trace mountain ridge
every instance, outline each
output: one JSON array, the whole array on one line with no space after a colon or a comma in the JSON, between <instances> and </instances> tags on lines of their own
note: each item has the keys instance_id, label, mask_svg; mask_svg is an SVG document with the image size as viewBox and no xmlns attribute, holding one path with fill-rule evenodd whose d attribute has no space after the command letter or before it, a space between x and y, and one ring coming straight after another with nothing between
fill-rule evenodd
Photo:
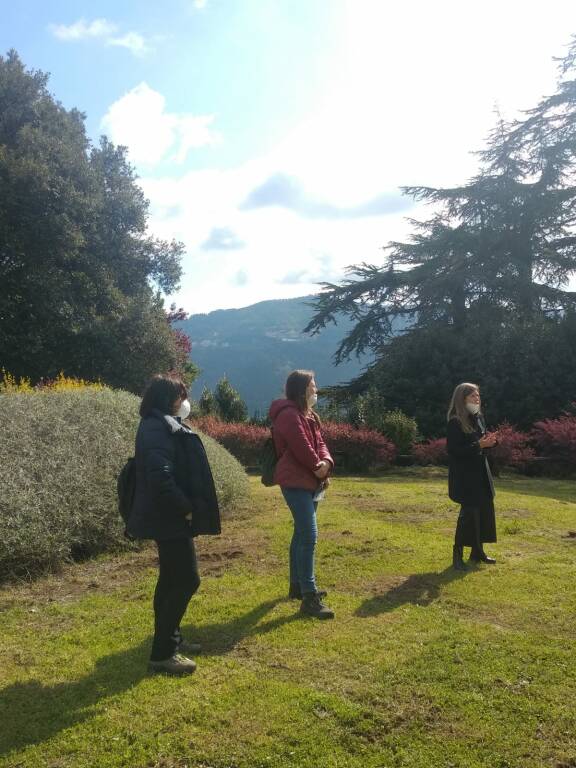
<instances>
[{"instance_id":1,"label":"mountain ridge","mask_svg":"<svg viewBox=\"0 0 576 768\"><path fill-rule=\"evenodd\" d=\"M358 376L371 361L371 357L354 358L335 367L332 358L340 342L353 325L344 317L335 325L329 325L318 334L312 335L302 333L314 313L311 304L315 297L310 295L291 299L268 299L240 309L221 309L193 315L177 324L190 338L192 346L191 359L201 368L201 374L192 387L192 396L198 400L204 386L212 389L224 374L246 402L249 412L266 413L271 400L282 395L284 382L288 373L297 368L314 369L319 386L342 384Z\"/></svg>"}]
</instances>

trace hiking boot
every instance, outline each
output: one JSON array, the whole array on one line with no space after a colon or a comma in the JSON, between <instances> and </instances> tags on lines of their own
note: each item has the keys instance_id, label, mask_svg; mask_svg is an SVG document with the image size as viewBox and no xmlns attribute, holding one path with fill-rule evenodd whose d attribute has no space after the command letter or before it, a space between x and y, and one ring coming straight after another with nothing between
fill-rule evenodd
<instances>
[{"instance_id":1,"label":"hiking boot","mask_svg":"<svg viewBox=\"0 0 576 768\"><path fill-rule=\"evenodd\" d=\"M149 671L156 673L162 673L172 675L179 675L192 674L196 669L196 663L182 654L175 652L172 656L164 660L158 661L149 661L148 667Z\"/></svg>"},{"instance_id":2,"label":"hiking boot","mask_svg":"<svg viewBox=\"0 0 576 768\"><path fill-rule=\"evenodd\" d=\"M467 571L468 569L466 565L463 560L463 546L453 545L453 569L460 571Z\"/></svg>"},{"instance_id":3,"label":"hiking boot","mask_svg":"<svg viewBox=\"0 0 576 768\"><path fill-rule=\"evenodd\" d=\"M289 586L288 599L296 599L303 600L302 592L299 583L295 582L291 582ZM326 597L328 593L324 590L317 590L316 594L321 598Z\"/></svg>"},{"instance_id":4,"label":"hiking boot","mask_svg":"<svg viewBox=\"0 0 576 768\"><path fill-rule=\"evenodd\" d=\"M330 619L334 617L334 611L329 608L322 603L320 596L318 592L309 592L304 593L300 609L301 614L320 619Z\"/></svg>"}]
</instances>

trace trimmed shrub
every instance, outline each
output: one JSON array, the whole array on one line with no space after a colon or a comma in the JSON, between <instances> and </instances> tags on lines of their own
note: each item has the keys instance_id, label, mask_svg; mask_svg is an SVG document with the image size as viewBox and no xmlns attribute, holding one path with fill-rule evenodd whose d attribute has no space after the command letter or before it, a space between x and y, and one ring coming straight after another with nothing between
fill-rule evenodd
<instances>
[{"instance_id":1,"label":"trimmed shrub","mask_svg":"<svg viewBox=\"0 0 576 768\"><path fill-rule=\"evenodd\" d=\"M532 441L541 455L557 462L570 471L576 471L576 414L565 413L556 419L548 419L536 422L531 434Z\"/></svg>"},{"instance_id":2,"label":"trimmed shrub","mask_svg":"<svg viewBox=\"0 0 576 768\"><path fill-rule=\"evenodd\" d=\"M421 465L448 465L447 442L446 438L439 438L420 443L413 444L413 454L417 463Z\"/></svg>"},{"instance_id":3,"label":"trimmed shrub","mask_svg":"<svg viewBox=\"0 0 576 768\"><path fill-rule=\"evenodd\" d=\"M528 434L517 430L508 423L505 422L497 427L498 437L498 443L490 450L490 454L497 465L510 467L523 468L527 461L533 458L535 454L534 449L529 445L530 437Z\"/></svg>"},{"instance_id":4,"label":"trimmed shrub","mask_svg":"<svg viewBox=\"0 0 576 768\"><path fill-rule=\"evenodd\" d=\"M0 394L0 471L2 536L0 540L0 579L31 574L58 567L62 562L127 546L117 509L116 477L125 460L134 453L134 438L139 419L138 412L139 398L129 393L105 388L68 388L63 391L19 392ZM206 439L205 444L223 511L229 510L237 500L248 493L247 477L238 462L213 440Z\"/></svg>"},{"instance_id":5,"label":"trimmed shrub","mask_svg":"<svg viewBox=\"0 0 576 768\"><path fill-rule=\"evenodd\" d=\"M336 462L336 470L342 472L367 472L387 468L394 460L396 451L392 442L375 430L358 429L348 424L325 422L322 427L322 433L328 447Z\"/></svg>"},{"instance_id":6,"label":"trimmed shrub","mask_svg":"<svg viewBox=\"0 0 576 768\"><path fill-rule=\"evenodd\" d=\"M256 467L259 463L261 449L265 441L270 435L270 428L242 423L230 423L221 421L213 416L205 416L195 420L194 424L201 430L224 446L232 455L246 467Z\"/></svg>"}]
</instances>

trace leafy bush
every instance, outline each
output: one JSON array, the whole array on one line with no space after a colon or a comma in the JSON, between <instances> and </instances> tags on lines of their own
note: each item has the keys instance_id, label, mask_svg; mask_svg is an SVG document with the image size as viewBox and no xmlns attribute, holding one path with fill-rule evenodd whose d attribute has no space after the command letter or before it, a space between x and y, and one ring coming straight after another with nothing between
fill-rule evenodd
<instances>
[{"instance_id":1,"label":"leafy bush","mask_svg":"<svg viewBox=\"0 0 576 768\"><path fill-rule=\"evenodd\" d=\"M569 413L565 413L556 419L548 419L536 422L531 433L531 438L539 453L544 456L566 465L572 471L576 470L576 415Z\"/></svg>"},{"instance_id":2,"label":"leafy bush","mask_svg":"<svg viewBox=\"0 0 576 768\"><path fill-rule=\"evenodd\" d=\"M418 435L418 427L416 421L399 410L394 410L385 412L380 419L379 431L391 440L395 444L398 454L407 454L411 453L413 445Z\"/></svg>"},{"instance_id":3,"label":"leafy bush","mask_svg":"<svg viewBox=\"0 0 576 768\"><path fill-rule=\"evenodd\" d=\"M270 428L244 423L232 423L224 422L213 416L205 416L195 420L194 424L201 430L224 446L228 451L246 467L254 467L258 465L260 453L265 440L270 436Z\"/></svg>"},{"instance_id":4,"label":"leafy bush","mask_svg":"<svg viewBox=\"0 0 576 768\"><path fill-rule=\"evenodd\" d=\"M84 557L125 546L122 527L117 512L116 477L125 460L134 453L134 439L138 421L139 398L126 392L87 387L67 389L63 391L19 392L0 394L0 470L2 535L0 539L0 579L30 574L57 567L65 560ZM205 444L223 511L230 509L235 501L247 493L247 477L238 462L212 440L206 439Z\"/></svg>"},{"instance_id":5,"label":"leafy bush","mask_svg":"<svg viewBox=\"0 0 576 768\"><path fill-rule=\"evenodd\" d=\"M61 371L55 379L42 379L36 384L32 386L30 379L26 377L17 378L3 368L0 372L0 394L28 393L43 392L61 392L71 390L85 389L102 390L106 386L100 382L89 382L79 378L65 376Z\"/></svg>"},{"instance_id":6,"label":"leafy bush","mask_svg":"<svg viewBox=\"0 0 576 768\"><path fill-rule=\"evenodd\" d=\"M439 438L420 443L414 444L412 450L414 456L417 463L421 465L448 465L447 441L446 438Z\"/></svg>"},{"instance_id":7,"label":"leafy bush","mask_svg":"<svg viewBox=\"0 0 576 768\"><path fill-rule=\"evenodd\" d=\"M375 430L363 429L358 429L348 424L325 422L322 427L322 433L328 447L336 462L337 471L366 472L388 467L394 459L396 451L392 442Z\"/></svg>"},{"instance_id":8,"label":"leafy bush","mask_svg":"<svg viewBox=\"0 0 576 768\"><path fill-rule=\"evenodd\" d=\"M534 449L529 445L530 437L528 434L517 430L505 421L497 427L498 435L498 443L489 451L492 457L498 465L522 468L528 460L534 457L535 453Z\"/></svg>"}]
</instances>

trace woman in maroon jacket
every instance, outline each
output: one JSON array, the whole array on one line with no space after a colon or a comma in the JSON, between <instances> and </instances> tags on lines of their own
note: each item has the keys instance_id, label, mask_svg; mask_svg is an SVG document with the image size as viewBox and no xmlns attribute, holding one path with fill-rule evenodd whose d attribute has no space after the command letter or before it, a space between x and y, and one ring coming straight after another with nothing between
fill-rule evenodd
<instances>
[{"instance_id":1,"label":"woman in maroon jacket","mask_svg":"<svg viewBox=\"0 0 576 768\"><path fill-rule=\"evenodd\" d=\"M334 617L333 611L324 605L321 598L327 593L317 590L314 573L314 556L317 537L316 509L319 495L327 483L328 476L333 466L333 461L321 435L319 418L312 409L317 399L317 388L312 371L295 370L288 376L285 387L286 399L275 400L272 404L270 410L275 448L278 458L274 479L281 489L293 517L294 529L290 547L290 586L289 597L302 599L300 612L322 619Z\"/></svg>"}]
</instances>

